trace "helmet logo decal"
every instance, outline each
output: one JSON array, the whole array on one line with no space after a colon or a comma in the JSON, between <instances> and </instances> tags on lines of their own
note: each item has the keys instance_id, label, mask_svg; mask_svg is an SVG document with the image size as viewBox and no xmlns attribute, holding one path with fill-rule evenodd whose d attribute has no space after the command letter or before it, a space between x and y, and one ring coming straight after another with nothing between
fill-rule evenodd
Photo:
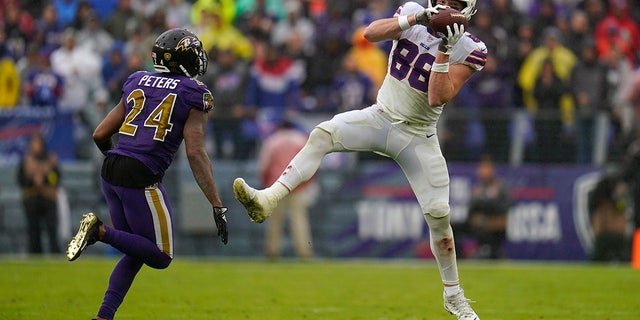
<instances>
[{"instance_id":1,"label":"helmet logo decal","mask_svg":"<svg viewBox=\"0 0 640 320\"><path fill-rule=\"evenodd\" d=\"M194 49L200 46L200 42L196 39L192 37L183 37L179 42L176 47L176 51L197 51Z\"/></svg>"},{"instance_id":2,"label":"helmet logo decal","mask_svg":"<svg viewBox=\"0 0 640 320\"><path fill-rule=\"evenodd\" d=\"M170 61L171 59L171 55L172 57L171 53L167 52L165 54L164 52L164 57L163 57L165 61Z\"/></svg>"}]
</instances>

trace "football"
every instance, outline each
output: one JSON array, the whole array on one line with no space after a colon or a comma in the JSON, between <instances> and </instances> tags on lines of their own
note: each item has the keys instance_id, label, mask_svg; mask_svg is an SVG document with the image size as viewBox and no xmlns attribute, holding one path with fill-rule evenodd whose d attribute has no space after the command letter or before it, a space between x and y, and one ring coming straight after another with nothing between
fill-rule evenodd
<instances>
[{"instance_id":1,"label":"football","mask_svg":"<svg viewBox=\"0 0 640 320\"><path fill-rule=\"evenodd\" d=\"M451 26L456 23L460 24L464 26L466 31L468 25L468 19L461 13L459 11L452 8L445 9L439 10L437 14L432 15L429 23L431 28L437 33L447 34L447 26Z\"/></svg>"}]
</instances>

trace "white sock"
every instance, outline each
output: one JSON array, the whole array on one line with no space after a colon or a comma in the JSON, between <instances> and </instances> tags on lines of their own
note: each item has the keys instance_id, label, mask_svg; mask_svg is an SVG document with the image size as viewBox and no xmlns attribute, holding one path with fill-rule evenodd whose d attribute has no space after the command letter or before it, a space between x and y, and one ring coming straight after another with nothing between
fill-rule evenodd
<instances>
[{"instance_id":1,"label":"white sock","mask_svg":"<svg viewBox=\"0 0 640 320\"><path fill-rule=\"evenodd\" d=\"M290 193L290 190L282 183L278 181L277 180L274 184L267 188L263 190L264 194L266 195L271 199L278 201L280 200Z\"/></svg>"},{"instance_id":2,"label":"white sock","mask_svg":"<svg viewBox=\"0 0 640 320\"><path fill-rule=\"evenodd\" d=\"M462 290L459 284L458 285L450 286L445 286L444 288L445 296L451 296L456 294L462 291Z\"/></svg>"}]
</instances>

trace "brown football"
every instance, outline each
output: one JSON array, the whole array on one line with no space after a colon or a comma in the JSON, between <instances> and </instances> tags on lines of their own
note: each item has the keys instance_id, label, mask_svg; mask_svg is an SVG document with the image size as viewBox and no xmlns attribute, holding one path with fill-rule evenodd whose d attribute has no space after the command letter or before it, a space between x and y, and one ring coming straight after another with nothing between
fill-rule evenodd
<instances>
[{"instance_id":1,"label":"brown football","mask_svg":"<svg viewBox=\"0 0 640 320\"><path fill-rule=\"evenodd\" d=\"M456 10L451 8L444 9L439 10L437 14L432 15L429 23L431 28L437 33L441 33L447 36L447 26L451 26L455 23L459 24L464 25L466 31L468 24L468 20L463 14Z\"/></svg>"}]
</instances>

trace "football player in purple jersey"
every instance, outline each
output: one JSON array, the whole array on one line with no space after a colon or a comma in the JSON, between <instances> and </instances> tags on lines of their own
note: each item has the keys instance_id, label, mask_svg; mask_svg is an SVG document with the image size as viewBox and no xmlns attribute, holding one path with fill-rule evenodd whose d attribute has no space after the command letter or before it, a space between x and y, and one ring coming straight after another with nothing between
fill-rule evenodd
<instances>
[{"instance_id":1,"label":"football player in purple jersey","mask_svg":"<svg viewBox=\"0 0 640 320\"><path fill-rule=\"evenodd\" d=\"M170 29L158 37L152 50L155 72L139 71L130 75L123 85L121 100L97 127L93 134L94 142L105 155L101 171L101 183L113 226L107 226L93 213L83 214L78 232L68 245L67 256L69 262L77 259L86 247L98 241L111 245L124 254L112 272L104 298L96 319L113 319L136 275L144 264L155 269L166 269L172 261L174 247L172 210L167 193L162 183L163 175L172 162L181 143L185 141L186 153L195 180L211 205L218 234L225 245L228 240L226 209L218 194L211 164L205 149L205 137L204 132L207 121L207 112L213 108L213 97L207 86L194 78L205 73L208 59L200 41L196 35L185 29ZM116 134L118 139L114 146L112 136Z\"/></svg>"}]
</instances>

